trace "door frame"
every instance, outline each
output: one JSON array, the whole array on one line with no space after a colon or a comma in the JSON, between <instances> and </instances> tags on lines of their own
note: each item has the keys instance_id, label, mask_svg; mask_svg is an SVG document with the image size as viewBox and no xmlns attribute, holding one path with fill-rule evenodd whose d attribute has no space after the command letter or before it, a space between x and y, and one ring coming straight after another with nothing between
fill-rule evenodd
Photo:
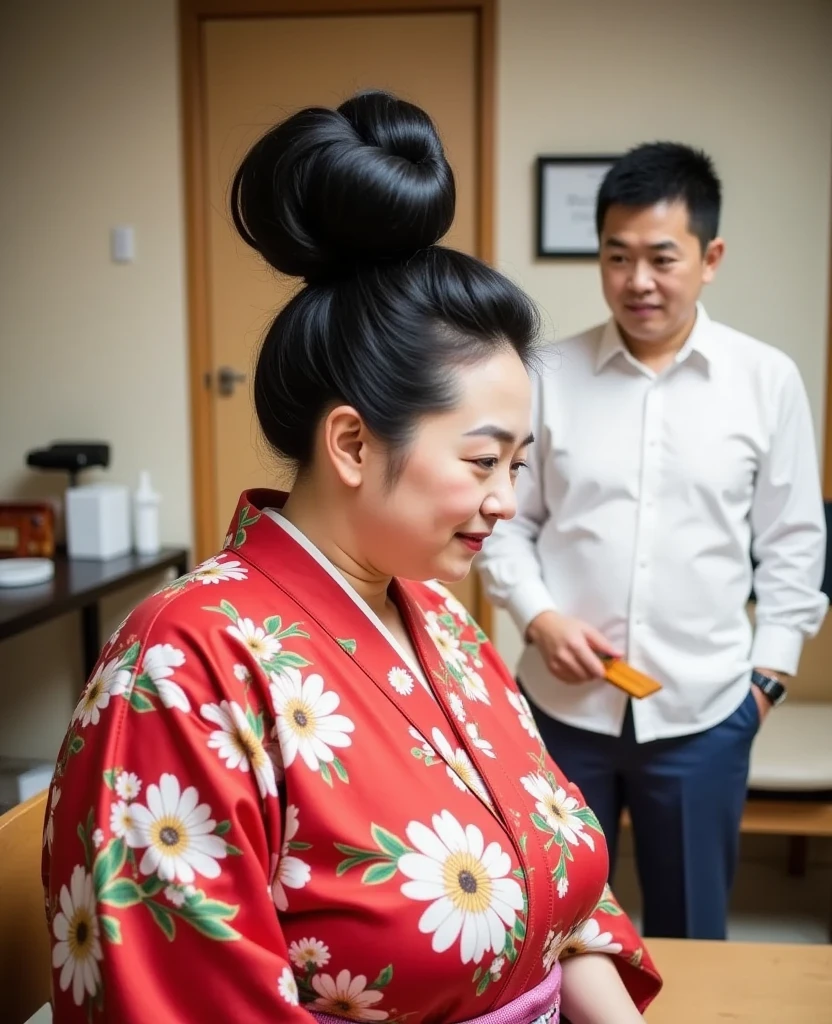
<instances>
[{"instance_id":1,"label":"door frame","mask_svg":"<svg viewBox=\"0 0 832 1024\"><path fill-rule=\"evenodd\" d=\"M206 218L208 186L205 173L205 114L203 103L205 70L201 45L202 22L209 19L262 17L365 15L455 12L476 14L478 29L477 65L479 104L478 147L479 191L476 216L477 255L488 262L493 259L494 234L495 92L495 33L497 0L303 0L180 0L179 11L186 233L188 334L195 557L200 561L214 552L221 525L216 520L214 453L214 425L210 394L211 352L209 329L208 224ZM487 627L491 616L478 585L475 616Z\"/></svg>"},{"instance_id":2,"label":"door frame","mask_svg":"<svg viewBox=\"0 0 832 1024\"><path fill-rule=\"evenodd\" d=\"M825 431L822 440L823 444L824 460L823 493L826 501L832 501L832 200L830 206L830 237L828 293L826 371L825 416ZM828 544L832 545L832 538L828 538Z\"/></svg>"}]
</instances>

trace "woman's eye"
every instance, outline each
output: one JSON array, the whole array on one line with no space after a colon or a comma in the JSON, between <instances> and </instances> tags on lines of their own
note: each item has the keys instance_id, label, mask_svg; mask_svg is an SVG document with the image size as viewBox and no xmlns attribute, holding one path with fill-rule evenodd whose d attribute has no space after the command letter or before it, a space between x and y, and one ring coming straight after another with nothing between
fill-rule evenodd
<instances>
[{"instance_id":1,"label":"woman's eye","mask_svg":"<svg viewBox=\"0 0 832 1024\"><path fill-rule=\"evenodd\" d=\"M479 470L490 473L497 469L501 461L499 457L493 456L489 456L477 459L470 460ZM510 471L512 476L518 475L521 470L527 468L527 463L523 460L517 460L511 464Z\"/></svg>"}]
</instances>

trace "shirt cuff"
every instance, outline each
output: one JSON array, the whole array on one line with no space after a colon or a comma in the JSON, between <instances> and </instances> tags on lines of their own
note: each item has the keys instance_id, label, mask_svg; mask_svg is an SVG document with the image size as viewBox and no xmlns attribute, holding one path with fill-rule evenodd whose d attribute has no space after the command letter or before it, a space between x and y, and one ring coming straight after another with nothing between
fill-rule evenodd
<instances>
[{"instance_id":1,"label":"shirt cuff","mask_svg":"<svg viewBox=\"0 0 832 1024\"><path fill-rule=\"evenodd\" d=\"M519 585L511 594L506 602L506 606L525 643L526 641L526 631L530 623L542 612L551 610L556 611L556 606L548 590L542 580L534 580Z\"/></svg>"},{"instance_id":2,"label":"shirt cuff","mask_svg":"<svg viewBox=\"0 0 832 1024\"><path fill-rule=\"evenodd\" d=\"M787 627L764 623L757 626L752 647L751 663L756 668L765 668L791 675L796 675L805 636L801 631Z\"/></svg>"}]
</instances>

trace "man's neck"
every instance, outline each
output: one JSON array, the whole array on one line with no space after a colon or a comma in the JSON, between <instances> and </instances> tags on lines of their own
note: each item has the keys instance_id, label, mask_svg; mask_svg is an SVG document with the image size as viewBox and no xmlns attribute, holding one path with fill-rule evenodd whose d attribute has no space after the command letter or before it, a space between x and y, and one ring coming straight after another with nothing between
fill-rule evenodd
<instances>
[{"instance_id":1,"label":"man's neck","mask_svg":"<svg viewBox=\"0 0 832 1024\"><path fill-rule=\"evenodd\" d=\"M630 337L619 325L619 331L626 346L635 359L656 373L660 373L673 362L690 337L696 323L697 314L695 310L685 325L673 334L664 339L652 341L644 341Z\"/></svg>"}]
</instances>

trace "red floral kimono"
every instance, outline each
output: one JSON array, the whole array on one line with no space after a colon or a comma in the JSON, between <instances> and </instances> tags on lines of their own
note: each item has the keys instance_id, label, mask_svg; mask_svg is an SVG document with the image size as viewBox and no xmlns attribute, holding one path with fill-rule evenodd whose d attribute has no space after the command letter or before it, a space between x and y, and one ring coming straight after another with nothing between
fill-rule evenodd
<instances>
[{"instance_id":1,"label":"red floral kimono","mask_svg":"<svg viewBox=\"0 0 832 1024\"><path fill-rule=\"evenodd\" d=\"M282 495L261 491L243 495L224 551L141 604L110 640L72 717L50 794L43 867L53 954L54 1022L108 1021L120 1024L312 1024L311 1012L362 1021L452 1024L495 1010L541 984L560 957L594 951L611 955L639 1008L654 997L661 982L635 931L605 886L608 853L596 817L546 754L526 704L501 660L459 602L439 585L394 581L392 592L420 658L417 665L307 540L268 509L281 505Z\"/></svg>"}]
</instances>

